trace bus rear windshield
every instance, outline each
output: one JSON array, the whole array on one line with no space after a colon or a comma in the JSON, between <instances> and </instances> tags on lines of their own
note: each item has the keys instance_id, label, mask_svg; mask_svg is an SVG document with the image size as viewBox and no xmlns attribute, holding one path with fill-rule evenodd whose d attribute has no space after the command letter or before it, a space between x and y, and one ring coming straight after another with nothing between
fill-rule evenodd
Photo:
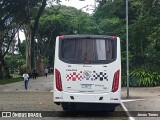
<instances>
[{"instance_id":1,"label":"bus rear windshield","mask_svg":"<svg viewBox=\"0 0 160 120\"><path fill-rule=\"evenodd\" d=\"M112 62L117 59L116 58L117 42L116 42L117 40L99 39L63 39L65 40L60 40L59 53L59 58L63 61L69 63L82 63L86 62L91 63L108 63Z\"/></svg>"}]
</instances>

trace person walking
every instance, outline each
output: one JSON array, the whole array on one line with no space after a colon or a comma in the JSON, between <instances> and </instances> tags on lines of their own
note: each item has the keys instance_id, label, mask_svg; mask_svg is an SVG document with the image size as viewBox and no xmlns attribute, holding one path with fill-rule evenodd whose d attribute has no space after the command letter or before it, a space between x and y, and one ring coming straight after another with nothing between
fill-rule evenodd
<instances>
[{"instance_id":1,"label":"person walking","mask_svg":"<svg viewBox=\"0 0 160 120\"><path fill-rule=\"evenodd\" d=\"M25 74L24 72L23 77L25 87L26 91L28 87L29 76L25 70Z\"/></svg>"},{"instance_id":2,"label":"person walking","mask_svg":"<svg viewBox=\"0 0 160 120\"><path fill-rule=\"evenodd\" d=\"M36 74L36 69L34 67L32 70L32 78L35 79L36 79L37 73Z\"/></svg>"},{"instance_id":3,"label":"person walking","mask_svg":"<svg viewBox=\"0 0 160 120\"><path fill-rule=\"evenodd\" d=\"M48 69L46 67L45 71L45 75L47 78L48 73Z\"/></svg>"}]
</instances>

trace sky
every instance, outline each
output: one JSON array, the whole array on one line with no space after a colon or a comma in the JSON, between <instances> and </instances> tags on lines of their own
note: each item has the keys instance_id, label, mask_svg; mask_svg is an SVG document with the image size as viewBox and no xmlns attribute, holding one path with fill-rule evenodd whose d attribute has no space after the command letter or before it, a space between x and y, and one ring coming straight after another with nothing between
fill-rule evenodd
<instances>
[{"instance_id":1,"label":"sky","mask_svg":"<svg viewBox=\"0 0 160 120\"><path fill-rule=\"evenodd\" d=\"M70 6L74 7L78 9L82 9L84 12L91 13L93 12L94 4L95 6L94 1L96 0L60 0L62 1L61 4L63 5ZM86 6L88 7L85 7Z\"/></svg>"},{"instance_id":2,"label":"sky","mask_svg":"<svg viewBox=\"0 0 160 120\"><path fill-rule=\"evenodd\" d=\"M61 3L67 6L72 6L77 8L78 9L79 9L87 5L94 5L94 0L68 0L70 1L66 0L61 0L62 2Z\"/></svg>"},{"instance_id":3,"label":"sky","mask_svg":"<svg viewBox=\"0 0 160 120\"><path fill-rule=\"evenodd\" d=\"M19 36L21 41L25 40L25 37L24 32L20 31L19 32ZM17 39L18 39L18 38L17 37Z\"/></svg>"}]
</instances>

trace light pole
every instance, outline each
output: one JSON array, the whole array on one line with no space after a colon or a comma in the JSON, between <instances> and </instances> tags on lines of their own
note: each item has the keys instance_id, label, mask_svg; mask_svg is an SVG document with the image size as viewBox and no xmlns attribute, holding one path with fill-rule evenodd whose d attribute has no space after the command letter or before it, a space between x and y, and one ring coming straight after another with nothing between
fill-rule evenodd
<instances>
[{"instance_id":1,"label":"light pole","mask_svg":"<svg viewBox=\"0 0 160 120\"><path fill-rule=\"evenodd\" d=\"M94 0L94 6L96 9L96 0Z\"/></svg>"},{"instance_id":2,"label":"light pole","mask_svg":"<svg viewBox=\"0 0 160 120\"><path fill-rule=\"evenodd\" d=\"M126 63L127 77L127 98L129 98L129 61L128 48L128 0L126 0L126 57L127 55L126 59Z\"/></svg>"}]
</instances>

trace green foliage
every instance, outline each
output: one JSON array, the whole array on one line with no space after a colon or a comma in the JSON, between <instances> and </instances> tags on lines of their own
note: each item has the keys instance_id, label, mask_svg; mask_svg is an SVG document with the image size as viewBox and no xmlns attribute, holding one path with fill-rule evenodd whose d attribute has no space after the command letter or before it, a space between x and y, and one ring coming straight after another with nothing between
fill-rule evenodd
<instances>
[{"instance_id":1,"label":"green foliage","mask_svg":"<svg viewBox=\"0 0 160 120\"><path fill-rule=\"evenodd\" d=\"M22 58L23 57L18 54L16 54L18 55L9 53L4 57L6 58L4 58L6 62L6 66L9 70L9 73L13 74L17 73L15 74L20 74L21 72L20 73L21 69L23 69L23 65L25 64L25 60L26 59Z\"/></svg>"},{"instance_id":2,"label":"green foliage","mask_svg":"<svg viewBox=\"0 0 160 120\"><path fill-rule=\"evenodd\" d=\"M131 74L130 77L130 82L133 81L137 81L137 86L155 86L160 85L159 82L159 72L154 72L156 71L160 71L160 39L160 19L160 15L159 17L160 11L160 6L158 5L156 0L131 0L133 1L129 1L129 61ZM125 6L125 1L123 0L115 0L114 2L108 1L101 3L97 9L97 10L94 15L93 14L95 20L97 23L98 29L97 34L101 34L114 35L119 36L121 39L121 45L122 67L122 86L126 86L126 39ZM141 66L145 66L142 69Z\"/></svg>"},{"instance_id":3,"label":"green foliage","mask_svg":"<svg viewBox=\"0 0 160 120\"><path fill-rule=\"evenodd\" d=\"M21 66L19 71L19 75L23 75L25 73L26 69L26 65L22 65L24 66Z\"/></svg>"},{"instance_id":4,"label":"green foliage","mask_svg":"<svg viewBox=\"0 0 160 120\"><path fill-rule=\"evenodd\" d=\"M47 64L48 65L53 66L55 45L55 38L60 35L71 34L93 34L98 30L95 22L90 15L79 10L75 8L71 7L61 6L59 10L58 8L59 6L54 5L56 6L47 7L43 13L43 14L40 19L38 33L36 36L36 37L38 40L38 42L35 48L36 51L37 49L37 56L46 58L49 60Z\"/></svg>"},{"instance_id":5,"label":"green foliage","mask_svg":"<svg viewBox=\"0 0 160 120\"><path fill-rule=\"evenodd\" d=\"M40 23L39 32L40 32L42 36L44 34L46 38L48 34L50 34L51 31L54 32L53 36L55 37L61 34L74 34L75 30L76 32L77 30L78 34L91 33L91 32L96 24L94 22L88 14L76 9L76 8L71 7L61 6L60 10L58 12L56 11L58 6L47 7L43 14L41 18L40 19Z\"/></svg>"},{"instance_id":6,"label":"green foliage","mask_svg":"<svg viewBox=\"0 0 160 120\"><path fill-rule=\"evenodd\" d=\"M43 57L42 59L45 66L46 67L48 67L49 63L49 60L48 59Z\"/></svg>"},{"instance_id":7,"label":"green foliage","mask_svg":"<svg viewBox=\"0 0 160 120\"><path fill-rule=\"evenodd\" d=\"M134 70L133 70L130 75L131 78L135 78L137 86L140 87L151 87L160 85L160 73L158 72L152 72L147 69L143 68L138 68Z\"/></svg>"},{"instance_id":8,"label":"green foliage","mask_svg":"<svg viewBox=\"0 0 160 120\"><path fill-rule=\"evenodd\" d=\"M125 20L124 22L125 16L124 18L125 14L125 10L124 8L123 10L124 4L125 6L124 1L120 0L116 0L115 2L111 2L109 1L104 4L100 5L97 9L97 10L93 16L96 22L99 29L98 28L97 34L112 35L120 36L121 35L125 33L124 24L125 26Z\"/></svg>"},{"instance_id":9,"label":"green foliage","mask_svg":"<svg viewBox=\"0 0 160 120\"><path fill-rule=\"evenodd\" d=\"M159 15L158 14L160 13L160 9L157 3L155 0L145 1L141 1L137 0L131 2L131 7L135 9L135 13L136 17L129 26L129 35L130 47L129 45L130 50L134 56L134 60L133 65L138 67L142 65L147 67L148 68L153 71L158 70L160 69L160 66L155 65L158 64L159 64L159 52L157 48L160 48L159 39L160 34L159 29L160 23L158 19L160 19Z\"/></svg>"},{"instance_id":10,"label":"green foliage","mask_svg":"<svg viewBox=\"0 0 160 120\"><path fill-rule=\"evenodd\" d=\"M126 74L123 70L122 72L121 79L121 85L122 87L126 87L127 85L127 79Z\"/></svg>"},{"instance_id":11,"label":"green foliage","mask_svg":"<svg viewBox=\"0 0 160 120\"><path fill-rule=\"evenodd\" d=\"M19 78L10 78L0 79L0 85L9 84L11 83L23 81L23 78L21 77L17 77Z\"/></svg>"},{"instance_id":12,"label":"green foliage","mask_svg":"<svg viewBox=\"0 0 160 120\"><path fill-rule=\"evenodd\" d=\"M11 76L9 74L9 70L13 72L16 70L17 70L18 65L22 65L21 64L19 60L17 62L17 57L15 60L12 56L12 59L9 58L11 57L7 55L10 51L10 49L14 50L13 48L13 44L16 44L16 39L15 41L16 35L22 25L30 24L32 20L36 21L34 22L35 24L37 20L38 22L38 18L41 14L41 10L42 11L46 4L45 5L46 0L41 0L43 1L37 0L1 0L0 3L0 45L0 78L7 77ZM31 27L36 28L31 31L33 33L35 33L37 27L37 25ZM30 34L33 36L35 35L34 34ZM33 42L31 45L33 46ZM24 55L23 53L20 54ZM33 50L33 49L34 48L30 49ZM43 7L38 7L41 6ZM33 38L34 41L34 36ZM33 52L32 55L34 54ZM14 52L13 50L12 52ZM20 52L22 52L21 50Z\"/></svg>"}]
</instances>

